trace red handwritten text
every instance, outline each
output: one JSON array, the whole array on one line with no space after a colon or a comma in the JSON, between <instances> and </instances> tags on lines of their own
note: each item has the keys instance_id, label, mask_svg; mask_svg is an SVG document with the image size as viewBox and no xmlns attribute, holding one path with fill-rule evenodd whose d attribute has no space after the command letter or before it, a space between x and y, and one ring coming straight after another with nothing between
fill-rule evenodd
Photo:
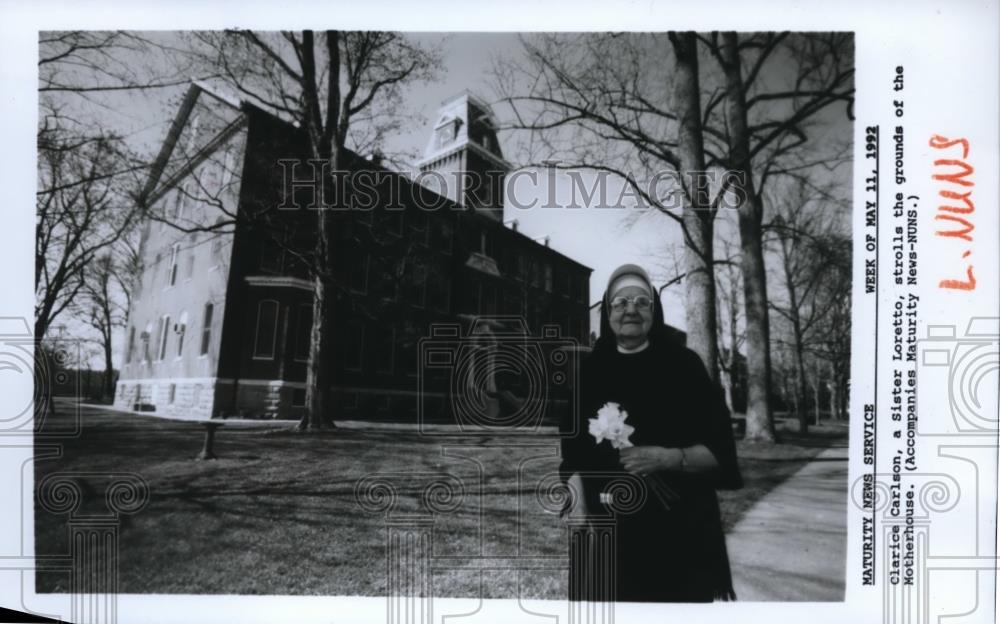
<instances>
[{"instance_id":1,"label":"red handwritten text","mask_svg":"<svg viewBox=\"0 0 1000 624\"><path fill-rule=\"evenodd\" d=\"M935 171L931 178L944 183L944 188L939 190L939 196L950 202L939 205L935 218L940 224L935 232L937 236L956 239L969 243L968 248L964 250L961 256L964 260L971 255L974 225L970 219L975 207L971 196L974 183L970 175L974 173L974 167L967 162L970 146L966 138L952 139L939 135L933 135L928 144L934 149L947 150L957 146L961 148L961 158L942 158L934 161ZM967 263L964 279L944 279L939 282L939 289L974 290L976 286L972 263Z\"/></svg>"}]
</instances>

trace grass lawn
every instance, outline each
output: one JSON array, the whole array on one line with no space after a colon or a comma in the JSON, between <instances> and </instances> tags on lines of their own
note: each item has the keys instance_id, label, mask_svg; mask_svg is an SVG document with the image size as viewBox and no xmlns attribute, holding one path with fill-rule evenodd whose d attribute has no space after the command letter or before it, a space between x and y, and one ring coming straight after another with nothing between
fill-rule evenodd
<instances>
[{"instance_id":1,"label":"grass lawn","mask_svg":"<svg viewBox=\"0 0 1000 624\"><path fill-rule=\"evenodd\" d=\"M298 434L267 423L248 425L229 423L216 433L216 461L192 461L201 449L204 432L198 424L83 408L84 434L64 442L62 457L37 460L35 467L36 482L52 472L136 473L149 483L150 501L138 514L123 516L119 531L119 588L122 593L192 593L334 595L381 595L386 589L386 516L364 510L355 498L355 484L372 473L395 473L397 513L418 512L424 482L415 473L452 473L465 484L464 495L454 512L435 518L434 564L454 562L433 574L435 596L478 596L494 598L518 596L526 598L563 598L566 593L564 572L557 569L524 573L462 570L473 558L527 556L560 558L566 556L566 531L558 517L542 508L532 484L558 467L558 442L556 436L531 438L500 436L487 439L456 436L430 437L411 432L351 428L316 434ZM846 444L846 425L819 426L807 437L784 434L785 443L771 446L737 443L746 488L720 494L725 525L730 527L754 502L830 444ZM68 552L68 518L35 507L36 554L62 555ZM99 476L81 476L87 511L102 512L104 491ZM68 577L54 572L37 574L38 592L67 592ZM59 426L61 415L47 424Z\"/></svg>"}]
</instances>

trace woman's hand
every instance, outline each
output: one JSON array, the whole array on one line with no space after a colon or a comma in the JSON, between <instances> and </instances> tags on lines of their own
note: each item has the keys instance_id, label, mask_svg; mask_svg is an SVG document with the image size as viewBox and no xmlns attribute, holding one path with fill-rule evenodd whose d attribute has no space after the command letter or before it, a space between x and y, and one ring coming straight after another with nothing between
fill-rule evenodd
<instances>
[{"instance_id":1,"label":"woman's hand","mask_svg":"<svg viewBox=\"0 0 1000 624\"><path fill-rule=\"evenodd\" d=\"M680 465L682 454L680 448L668 448L657 446L638 446L619 450L621 465L628 471L640 475L646 475L657 471L674 469Z\"/></svg>"},{"instance_id":2,"label":"woman's hand","mask_svg":"<svg viewBox=\"0 0 1000 624\"><path fill-rule=\"evenodd\" d=\"M561 516L564 521L578 521L586 519L589 513L585 500L582 479L577 472L568 479L567 486L570 490L570 504L567 510Z\"/></svg>"}]
</instances>

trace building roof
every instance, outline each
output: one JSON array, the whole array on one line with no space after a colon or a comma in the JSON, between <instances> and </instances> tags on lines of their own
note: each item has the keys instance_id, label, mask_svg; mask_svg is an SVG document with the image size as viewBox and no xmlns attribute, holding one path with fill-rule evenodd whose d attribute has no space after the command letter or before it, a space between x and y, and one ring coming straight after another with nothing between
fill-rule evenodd
<instances>
[{"instance_id":1,"label":"building roof","mask_svg":"<svg viewBox=\"0 0 1000 624\"><path fill-rule=\"evenodd\" d=\"M290 133L302 132L296 125L247 101L225 96L201 81L192 81L175 116L163 145L151 168L150 173L140 199L148 204L153 202L174 184L176 180L182 177L220 145L223 140L248 122L249 114L258 114L287 127ZM210 141L178 167L169 167L174 152L201 94L207 95L234 113L234 120ZM593 269L547 246L539 243L519 230L511 229L500 222L474 210L466 210L432 190L424 187L426 191L440 196L442 206L452 206L469 218L476 219L485 227L502 229L545 254L565 260L589 271ZM404 174L389 169L383 165L369 160L350 150L345 150L346 165L356 170L362 169L388 172L405 178L408 183L417 184ZM464 93L445 101L452 101L462 98L476 97L469 93ZM168 174L164 181L164 173Z\"/></svg>"}]
</instances>

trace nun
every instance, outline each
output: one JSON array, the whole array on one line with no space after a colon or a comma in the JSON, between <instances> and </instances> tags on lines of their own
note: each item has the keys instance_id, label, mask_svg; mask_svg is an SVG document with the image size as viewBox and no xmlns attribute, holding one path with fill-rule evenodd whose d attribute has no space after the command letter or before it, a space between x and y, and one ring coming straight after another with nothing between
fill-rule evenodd
<instances>
[{"instance_id":1,"label":"nun","mask_svg":"<svg viewBox=\"0 0 1000 624\"><path fill-rule=\"evenodd\" d=\"M710 602L735 598L716 490L742 488L729 413L719 387L712 381L698 355L677 343L665 327L662 307L648 274L639 266L627 263L612 272L601 306L601 336L581 364L578 406L563 417L560 475L571 491L564 514L571 532L569 591L570 600L640 602ZM592 419L610 407L623 415L627 441L613 440L593 434ZM616 505L610 483L630 482L636 487L631 505Z\"/></svg>"}]
</instances>

